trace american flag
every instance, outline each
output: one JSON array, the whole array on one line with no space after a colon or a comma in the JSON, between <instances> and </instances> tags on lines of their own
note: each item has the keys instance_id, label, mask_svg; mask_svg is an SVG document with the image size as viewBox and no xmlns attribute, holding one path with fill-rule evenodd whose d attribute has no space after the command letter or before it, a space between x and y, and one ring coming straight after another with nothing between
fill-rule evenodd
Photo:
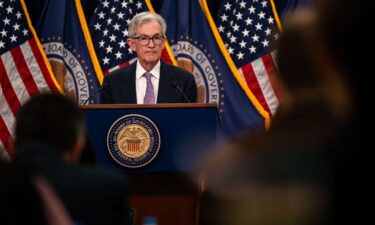
<instances>
[{"instance_id":1,"label":"american flag","mask_svg":"<svg viewBox=\"0 0 375 225\"><path fill-rule=\"evenodd\" d=\"M127 44L128 32L128 25L133 16L144 11L153 11L150 1L138 0L101 0L96 9L93 17L90 23L90 30L94 45L103 73L106 74L114 70L128 65L136 59L136 54L131 50ZM171 56L164 50L162 54L162 59L168 62L171 62Z\"/></svg>"},{"instance_id":2,"label":"american flag","mask_svg":"<svg viewBox=\"0 0 375 225\"><path fill-rule=\"evenodd\" d=\"M10 151L10 143L12 142L14 129L16 112L21 105L33 95L40 92L52 90L57 92L58 88L49 68L48 67L39 42L34 34L29 18L26 17L26 8L23 0L10 0L4 1L0 0L0 53L1 57L0 64L0 157L7 158L13 154Z\"/></svg>"},{"instance_id":3,"label":"american flag","mask_svg":"<svg viewBox=\"0 0 375 225\"><path fill-rule=\"evenodd\" d=\"M266 111L272 116L278 105L278 93L273 81L275 69L273 44L278 37L278 31L275 18L272 12L272 2L267 0L253 0L249 1L241 0L225 0L220 7L216 21L217 28L224 43L226 48L239 72L249 88Z\"/></svg>"}]
</instances>

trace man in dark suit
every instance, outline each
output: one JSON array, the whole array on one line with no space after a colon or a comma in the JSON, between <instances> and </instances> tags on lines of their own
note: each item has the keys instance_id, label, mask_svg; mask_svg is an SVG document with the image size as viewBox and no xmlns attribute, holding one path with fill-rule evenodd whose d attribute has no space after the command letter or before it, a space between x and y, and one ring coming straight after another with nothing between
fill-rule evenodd
<instances>
[{"instance_id":1,"label":"man in dark suit","mask_svg":"<svg viewBox=\"0 0 375 225\"><path fill-rule=\"evenodd\" d=\"M13 163L33 170L36 174L44 177L49 182L60 198L74 221L78 224L90 225L97 224L129 224L129 212L127 194L127 186L125 178L121 175L96 168L84 167L78 164L86 139L85 122L84 115L74 101L58 93L46 93L34 96L19 109L16 120L15 137L15 158Z\"/></svg>"},{"instance_id":2,"label":"man in dark suit","mask_svg":"<svg viewBox=\"0 0 375 225\"><path fill-rule=\"evenodd\" d=\"M137 61L126 67L115 71L104 78L101 94L101 103L125 103L142 104L165 103L172 103L197 102L197 88L194 76L190 73L178 67L165 63L160 60L161 55L165 42L166 22L160 15L149 12L144 12L134 16L130 23L128 28L129 36L127 42L130 48L137 53Z\"/></svg>"}]
</instances>

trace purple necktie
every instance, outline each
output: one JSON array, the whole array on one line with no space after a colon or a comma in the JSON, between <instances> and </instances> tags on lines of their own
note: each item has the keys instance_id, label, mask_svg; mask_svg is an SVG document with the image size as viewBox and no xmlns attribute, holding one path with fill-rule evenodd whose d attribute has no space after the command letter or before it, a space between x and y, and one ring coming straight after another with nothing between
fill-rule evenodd
<instances>
[{"instance_id":1,"label":"purple necktie","mask_svg":"<svg viewBox=\"0 0 375 225\"><path fill-rule=\"evenodd\" d=\"M153 85L151 81L151 78L152 74L148 72L147 72L143 74L146 77L147 81L146 93L144 99L144 104L155 104L154 90Z\"/></svg>"}]
</instances>

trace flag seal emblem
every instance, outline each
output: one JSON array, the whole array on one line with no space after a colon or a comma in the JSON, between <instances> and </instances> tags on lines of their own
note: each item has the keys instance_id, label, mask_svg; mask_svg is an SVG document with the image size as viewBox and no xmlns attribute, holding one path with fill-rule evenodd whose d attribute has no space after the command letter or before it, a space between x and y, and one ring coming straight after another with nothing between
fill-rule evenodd
<instances>
[{"instance_id":1,"label":"flag seal emblem","mask_svg":"<svg viewBox=\"0 0 375 225\"><path fill-rule=\"evenodd\" d=\"M122 117L115 121L111 126L107 134L107 148L112 158L119 164L128 168L137 168L145 166L154 160L158 153L159 152L161 140L159 131L154 122L147 117L136 114L131 114Z\"/></svg>"},{"instance_id":2,"label":"flag seal emblem","mask_svg":"<svg viewBox=\"0 0 375 225\"><path fill-rule=\"evenodd\" d=\"M47 42L43 44L43 48L45 52L48 57L53 71L59 84L64 87L65 93L71 96L77 96L77 99L87 99L90 94L90 90L94 90L96 88L93 84L94 80L87 78L91 78L88 68L85 64L86 63L83 59L79 59L74 53L76 50L71 51L65 47L62 43L58 42Z\"/></svg>"},{"instance_id":3,"label":"flag seal emblem","mask_svg":"<svg viewBox=\"0 0 375 225\"><path fill-rule=\"evenodd\" d=\"M198 102L203 103L214 102L221 106L220 103L224 100L221 98L224 98L221 75L210 54L208 54L203 45L199 45L196 40L194 44L188 41L192 38L186 36L186 38L182 37L182 39L175 42L175 40L171 40L171 48L176 58L178 65L193 74L197 84L198 94Z\"/></svg>"}]
</instances>

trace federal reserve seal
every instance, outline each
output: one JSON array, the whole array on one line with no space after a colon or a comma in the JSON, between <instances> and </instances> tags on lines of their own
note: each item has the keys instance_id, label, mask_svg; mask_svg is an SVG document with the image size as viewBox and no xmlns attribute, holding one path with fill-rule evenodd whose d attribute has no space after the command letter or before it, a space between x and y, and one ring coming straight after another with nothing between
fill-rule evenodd
<instances>
[{"instance_id":1,"label":"federal reserve seal","mask_svg":"<svg viewBox=\"0 0 375 225\"><path fill-rule=\"evenodd\" d=\"M107 147L112 158L121 165L130 168L137 168L142 167L150 163L156 156L160 148L160 134L155 124L148 118L144 116L136 114L131 114L122 117L115 121L110 128L107 135Z\"/></svg>"}]
</instances>

